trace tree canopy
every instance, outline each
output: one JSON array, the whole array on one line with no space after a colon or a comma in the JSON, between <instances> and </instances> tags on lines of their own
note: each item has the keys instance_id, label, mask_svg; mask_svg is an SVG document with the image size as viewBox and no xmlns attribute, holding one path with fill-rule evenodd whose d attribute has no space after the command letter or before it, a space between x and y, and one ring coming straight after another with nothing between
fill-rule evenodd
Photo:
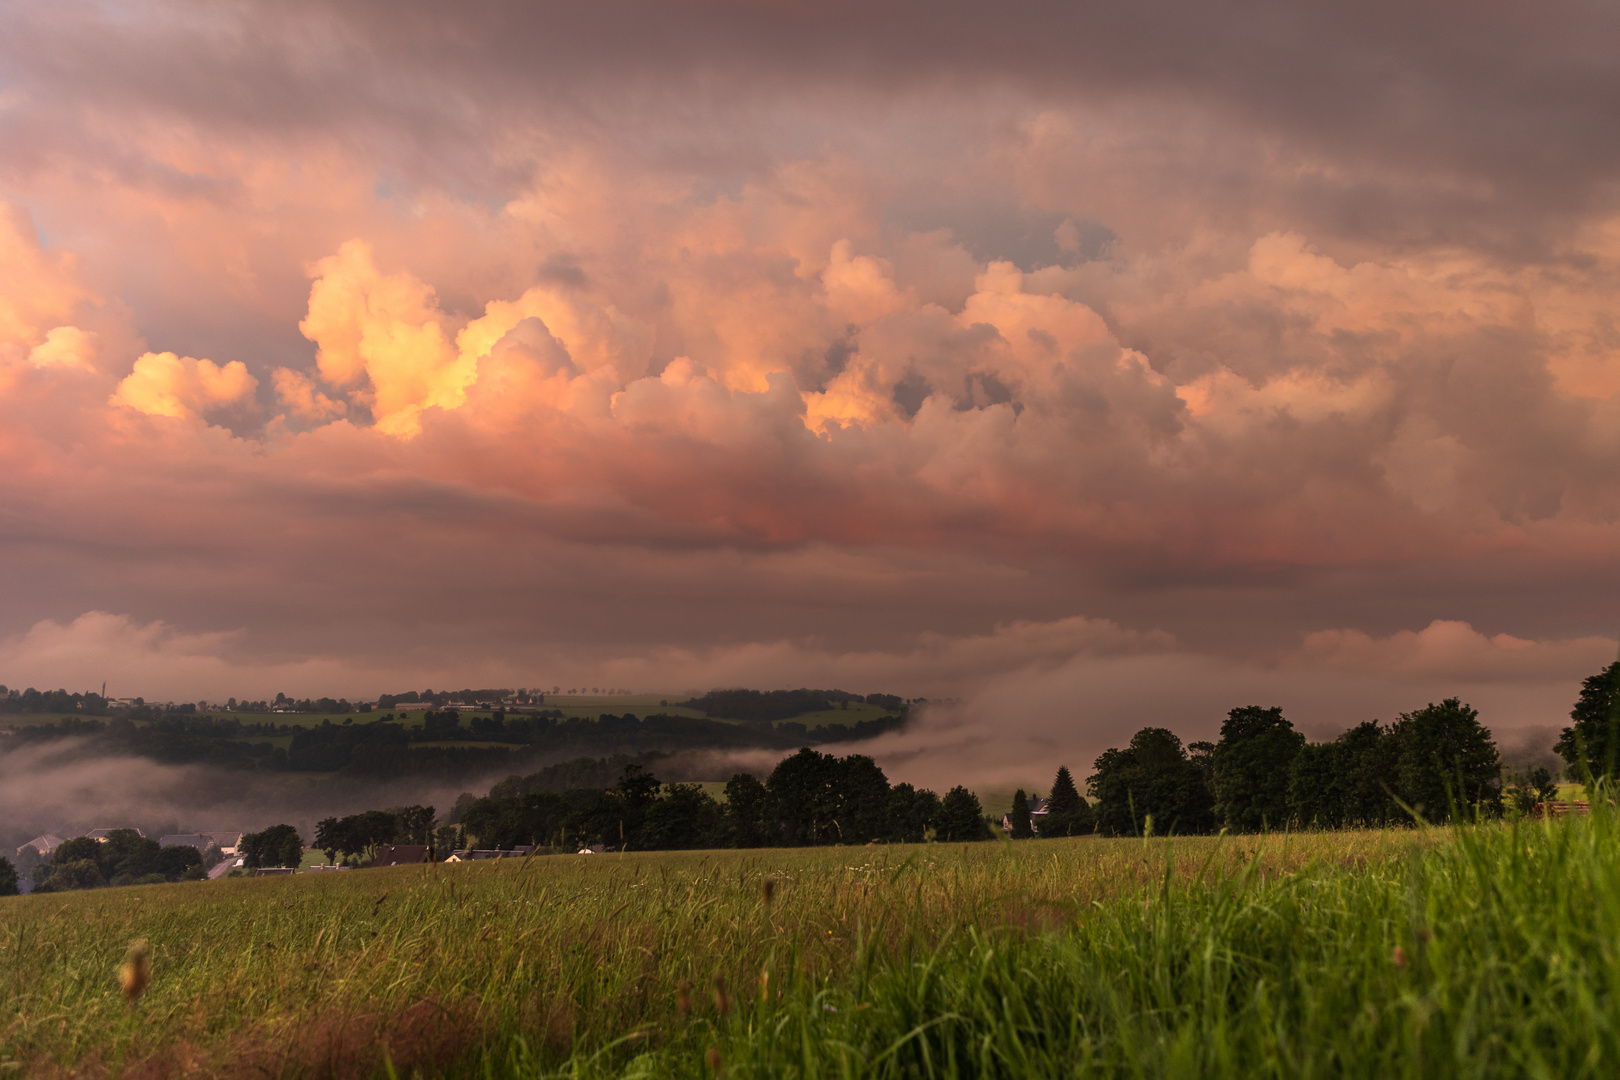
<instances>
[{"instance_id":1,"label":"tree canopy","mask_svg":"<svg viewBox=\"0 0 1620 1080\"><path fill-rule=\"evenodd\" d=\"M1614 776L1620 769L1620 686L1620 660L1583 681L1581 692L1570 714L1573 725L1564 728L1554 748L1572 770L1588 768L1594 776Z\"/></svg>"},{"instance_id":2,"label":"tree canopy","mask_svg":"<svg viewBox=\"0 0 1620 1080\"><path fill-rule=\"evenodd\" d=\"M1126 749L1109 749L1097 758L1087 784L1093 799L1097 830L1105 835L1141 835L1151 819L1153 833L1206 833L1214 828L1213 795L1199 765L1190 758L1178 737L1165 728L1144 728L1135 734Z\"/></svg>"},{"instance_id":3,"label":"tree canopy","mask_svg":"<svg viewBox=\"0 0 1620 1080\"><path fill-rule=\"evenodd\" d=\"M1412 811L1430 821L1450 820L1453 808L1467 814L1477 807L1493 814L1500 811L1501 772L1499 755L1489 732L1478 720L1477 711L1452 697L1415 712L1403 714L1388 732L1396 747L1395 772L1399 794Z\"/></svg>"},{"instance_id":4,"label":"tree canopy","mask_svg":"<svg viewBox=\"0 0 1620 1080\"><path fill-rule=\"evenodd\" d=\"M1044 838L1054 838L1088 834L1093 831L1095 823L1092 809L1081 796L1066 765L1060 765L1055 776L1047 803L1047 813L1039 824L1039 835Z\"/></svg>"},{"instance_id":5,"label":"tree canopy","mask_svg":"<svg viewBox=\"0 0 1620 1080\"><path fill-rule=\"evenodd\" d=\"M1280 827L1289 819L1289 772L1305 741L1277 707L1248 706L1231 709L1222 727L1220 740L1214 748L1213 785L1215 818L1233 828L1252 831L1269 826Z\"/></svg>"},{"instance_id":6,"label":"tree canopy","mask_svg":"<svg viewBox=\"0 0 1620 1080\"><path fill-rule=\"evenodd\" d=\"M1008 817L1010 826L1010 839L1028 839L1034 836L1031 821L1031 814L1028 797L1023 789L1019 788L1015 793Z\"/></svg>"},{"instance_id":7,"label":"tree canopy","mask_svg":"<svg viewBox=\"0 0 1620 1080\"><path fill-rule=\"evenodd\" d=\"M244 854L244 868L297 867L302 863L303 839L292 825L278 824L257 833L244 834L239 848Z\"/></svg>"}]
</instances>

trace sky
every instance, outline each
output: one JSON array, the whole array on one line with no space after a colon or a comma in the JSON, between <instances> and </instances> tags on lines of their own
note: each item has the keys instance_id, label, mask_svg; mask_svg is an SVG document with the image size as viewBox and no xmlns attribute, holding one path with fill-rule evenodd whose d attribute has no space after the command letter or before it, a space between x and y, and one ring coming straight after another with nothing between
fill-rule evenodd
<instances>
[{"instance_id":1,"label":"sky","mask_svg":"<svg viewBox=\"0 0 1620 1080\"><path fill-rule=\"evenodd\" d=\"M876 751L897 776L1010 775L1065 755L1084 760L1148 723L1206 739L1231 706L1278 703L1313 738L1462 695L1507 744L1548 745L1580 683L1616 655L1620 483L1620 139L1620 9L1592 3L1225 3L693 2L671 3L12 3L0 6L0 682L170 700L347 695L449 686L608 687L654 692L811 685L954 700Z\"/></svg>"}]
</instances>

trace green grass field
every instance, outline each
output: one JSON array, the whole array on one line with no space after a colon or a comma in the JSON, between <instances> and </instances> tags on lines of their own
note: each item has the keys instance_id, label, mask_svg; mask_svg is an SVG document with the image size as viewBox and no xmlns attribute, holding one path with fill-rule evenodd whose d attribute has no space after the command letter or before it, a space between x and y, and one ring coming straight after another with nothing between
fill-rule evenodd
<instances>
[{"instance_id":1,"label":"green grass field","mask_svg":"<svg viewBox=\"0 0 1620 1080\"><path fill-rule=\"evenodd\" d=\"M1620 828L1607 815L1548 823L1278 836L571 856L131 888L0 900L0 1074L339 1076L795 1076L1421 1077L1612 1076L1620 1059ZM120 996L114 974L133 940L150 943L151 987L132 1007Z\"/></svg>"}]
</instances>

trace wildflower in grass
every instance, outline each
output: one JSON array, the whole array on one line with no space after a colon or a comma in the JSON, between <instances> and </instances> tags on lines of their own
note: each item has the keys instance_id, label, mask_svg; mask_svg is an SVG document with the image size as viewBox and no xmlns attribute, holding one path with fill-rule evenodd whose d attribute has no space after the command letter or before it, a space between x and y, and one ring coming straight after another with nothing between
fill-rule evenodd
<instances>
[{"instance_id":1,"label":"wildflower in grass","mask_svg":"<svg viewBox=\"0 0 1620 1080\"><path fill-rule=\"evenodd\" d=\"M149 985L150 976L147 946L145 940L137 940L130 947L119 973L120 988L129 1003L132 1007Z\"/></svg>"}]
</instances>

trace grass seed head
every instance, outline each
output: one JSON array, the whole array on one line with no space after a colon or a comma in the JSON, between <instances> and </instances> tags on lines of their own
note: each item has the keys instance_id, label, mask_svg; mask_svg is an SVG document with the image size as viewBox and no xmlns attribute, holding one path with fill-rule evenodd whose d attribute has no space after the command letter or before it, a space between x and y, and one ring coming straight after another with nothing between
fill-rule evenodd
<instances>
[{"instance_id":1,"label":"grass seed head","mask_svg":"<svg viewBox=\"0 0 1620 1080\"><path fill-rule=\"evenodd\" d=\"M1405 951L1401 946L1397 945L1393 951L1393 960L1396 967L1404 969L1407 963L1407 959Z\"/></svg>"},{"instance_id":2,"label":"grass seed head","mask_svg":"<svg viewBox=\"0 0 1620 1080\"><path fill-rule=\"evenodd\" d=\"M761 1003L767 1002L769 998L769 985L770 977L768 969L763 969L760 974L759 979L759 994Z\"/></svg>"},{"instance_id":3,"label":"grass seed head","mask_svg":"<svg viewBox=\"0 0 1620 1080\"><path fill-rule=\"evenodd\" d=\"M720 1051L715 1047L711 1046L706 1050L705 1057L705 1061L717 1077L722 1075L723 1071L722 1066L722 1059Z\"/></svg>"},{"instance_id":4,"label":"grass seed head","mask_svg":"<svg viewBox=\"0 0 1620 1080\"><path fill-rule=\"evenodd\" d=\"M150 974L147 945L144 940L137 940L130 946L119 972L119 985L126 999L132 1007L149 985Z\"/></svg>"},{"instance_id":5,"label":"grass seed head","mask_svg":"<svg viewBox=\"0 0 1620 1080\"><path fill-rule=\"evenodd\" d=\"M762 896L763 902L768 908L772 903L774 898L775 886L775 881L771 878L767 878L763 880L762 889Z\"/></svg>"},{"instance_id":6,"label":"grass seed head","mask_svg":"<svg viewBox=\"0 0 1620 1080\"><path fill-rule=\"evenodd\" d=\"M714 978L713 989L713 1000L716 1011L723 1016L729 1014L730 1002L723 977L718 975Z\"/></svg>"},{"instance_id":7,"label":"grass seed head","mask_svg":"<svg viewBox=\"0 0 1620 1080\"><path fill-rule=\"evenodd\" d=\"M691 1007L691 995L692 985L690 981L683 979L678 984L676 990L676 1008L680 1016L684 1017L689 1014Z\"/></svg>"}]
</instances>

